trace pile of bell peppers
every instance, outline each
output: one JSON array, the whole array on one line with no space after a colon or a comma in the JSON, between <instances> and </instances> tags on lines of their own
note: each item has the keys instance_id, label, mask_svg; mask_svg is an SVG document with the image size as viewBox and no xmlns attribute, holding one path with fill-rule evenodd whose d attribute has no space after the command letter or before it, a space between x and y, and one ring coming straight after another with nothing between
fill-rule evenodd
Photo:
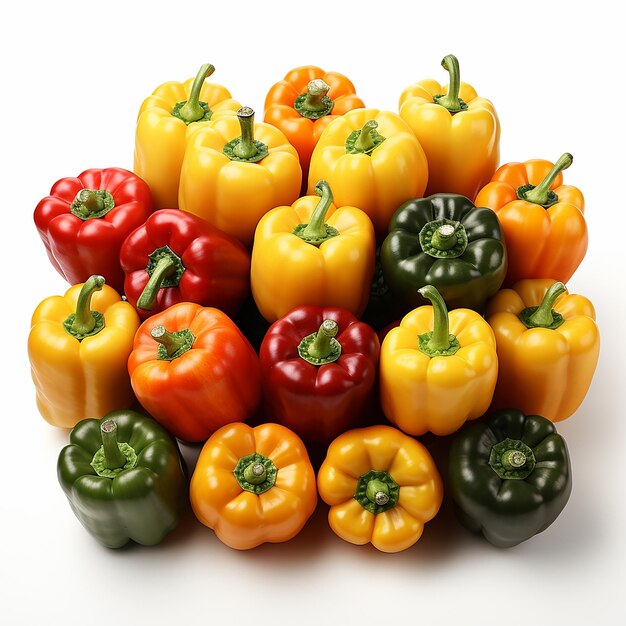
<instances>
[{"instance_id":1,"label":"pile of bell peppers","mask_svg":"<svg viewBox=\"0 0 626 626\"><path fill-rule=\"evenodd\" d=\"M295 538L322 500L328 507L329 527L346 542L393 553L413 547L449 496L463 525L499 547L513 547L551 526L566 505L573 485L568 447L554 424L576 414L591 384L599 356L599 334L592 302L565 287L586 254L588 239L582 192L562 179L574 158L566 152L555 163L542 159L500 165L500 124L494 105L461 79L459 59L449 54L441 61L450 81L421 80L402 91L397 112L366 107L349 77L311 65L292 69L266 91L263 122L255 122L255 111L233 99L228 88L207 81L216 67L205 63L194 78L161 84L141 105L137 120L133 172L121 168L91 169L56 182L34 210L34 221L53 267L70 283L67 293L42 300L33 313L27 345L39 413L53 426L72 430L58 460L58 480L78 520L103 546L156 545L175 529L186 507L227 546L241 550ZM194 470L188 470L177 441L203 446ZM447 442L447 459L435 459L428 446L438 439Z\"/></svg>"}]
</instances>

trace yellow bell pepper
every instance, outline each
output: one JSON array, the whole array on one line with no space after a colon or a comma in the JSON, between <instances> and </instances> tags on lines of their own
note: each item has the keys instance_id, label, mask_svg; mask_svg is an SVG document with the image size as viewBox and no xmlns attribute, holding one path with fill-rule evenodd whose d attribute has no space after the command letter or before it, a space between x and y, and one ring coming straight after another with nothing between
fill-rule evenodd
<instances>
[{"instance_id":1,"label":"yellow bell pepper","mask_svg":"<svg viewBox=\"0 0 626 626\"><path fill-rule=\"evenodd\" d=\"M312 154L308 182L308 194L312 194L319 180L327 180L333 190L335 203L339 207L348 205L357 207L366 212L372 221L378 238L382 239L387 233L389 221L395 211L403 202L423 195L428 177L428 167L424 151L406 123L395 113L366 108L353 110L333 121L325 128Z\"/></svg>"},{"instance_id":2,"label":"yellow bell pepper","mask_svg":"<svg viewBox=\"0 0 626 626\"><path fill-rule=\"evenodd\" d=\"M42 416L52 425L70 429L85 418L100 418L111 411L130 407L135 401L127 368L127 362L140 321L135 309L127 302L123 301L115 290L105 284L102 276L91 276L85 283L74 285L62 296L53 296L42 301L33 313L28 343L28 350L32 376L36 389L37 405Z\"/></svg>"},{"instance_id":3,"label":"yellow bell pepper","mask_svg":"<svg viewBox=\"0 0 626 626\"><path fill-rule=\"evenodd\" d=\"M568 293L563 283L547 279L527 279L517 282L512 288L500 290L488 304L486 318L495 333L500 369L492 408L515 407L527 414L541 415L552 421L564 420L573 414L581 404L590 386L599 357L600 339L592 303L584 296Z\"/></svg>"},{"instance_id":4,"label":"yellow bell pepper","mask_svg":"<svg viewBox=\"0 0 626 626\"><path fill-rule=\"evenodd\" d=\"M455 193L463 195L473 201L480 189L489 182L499 163L500 123L493 104L487 99L479 97L472 86L460 81L459 64L456 56L448 55L442 60L442 66L450 73L450 85L443 87L435 80L423 80L405 89L400 98L400 116L410 126L425 152L428 162L429 177L425 195L440 193Z\"/></svg>"},{"instance_id":5,"label":"yellow bell pepper","mask_svg":"<svg viewBox=\"0 0 626 626\"><path fill-rule=\"evenodd\" d=\"M470 309L454 309L448 314L444 300L434 286L428 285L418 291L434 305L420 307L405 315L399 326L389 331L381 345L380 374L380 390L382 407L386 417L404 431L413 435L421 435L429 431L437 435L448 435L459 429L465 422L482 416L490 406L498 373L498 362L493 332L482 316Z\"/></svg>"},{"instance_id":6,"label":"yellow bell pepper","mask_svg":"<svg viewBox=\"0 0 626 626\"><path fill-rule=\"evenodd\" d=\"M242 107L237 113L237 117L224 117L210 126L201 127L193 134L183 162L179 197L179 207L202 218L251 247L255 229L261 217L271 209L284 204L290 204L298 198L302 179L302 173L297 152L280 130L268 124L262 123L254 124L254 111L248 107Z\"/></svg>"},{"instance_id":7,"label":"yellow bell pepper","mask_svg":"<svg viewBox=\"0 0 626 626\"><path fill-rule=\"evenodd\" d=\"M421 443L389 426L373 426L346 432L332 442L318 474L318 490L321 497L330 507L328 521L333 531L344 540L357 545L371 543L382 552L398 552L414 545L422 534L425 523L434 518L440 508L443 497L442 481L431 455Z\"/></svg>"},{"instance_id":8,"label":"yellow bell pepper","mask_svg":"<svg viewBox=\"0 0 626 626\"><path fill-rule=\"evenodd\" d=\"M211 64L204 64L195 78L184 82L172 81L162 84L142 103L137 120L134 161L134 172L149 184L156 209L178 207L180 172L189 137L198 126L209 125L225 116L234 116L241 105L231 98L230 92L224 86L204 82L215 70Z\"/></svg>"},{"instance_id":9,"label":"yellow bell pepper","mask_svg":"<svg viewBox=\"0 0 626 626\"><path fill-rule=\"evenodd\" d=\"M291 206L284 206L273 209L261 219L256 230L251 263L251 284L253 296L259 310L268 322L274 322L294 308L301 305L338 306L349 310L358 317L362 314L368 301L375 260L375 238L373 226L367 215L358 208L347 206L338 209L332 204L333 196L327 181L320 181L315 189L316 196L307 196L299 199Z\"/></svg>"}]
</instances>

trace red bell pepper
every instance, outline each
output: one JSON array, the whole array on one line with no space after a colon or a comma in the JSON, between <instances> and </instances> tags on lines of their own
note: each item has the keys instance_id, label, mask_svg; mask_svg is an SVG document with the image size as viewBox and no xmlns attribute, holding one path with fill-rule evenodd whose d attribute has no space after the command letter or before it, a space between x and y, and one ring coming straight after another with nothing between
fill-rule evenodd
<instances>
[{"instance_id":1,"label":"red bell pepper","mask_svg":"<svg viewBox=\"0 0 626 626\"><path fill-rule=\"evenodd\" d=\"M120 266L119 255L122 243L129 233L142 224L152 212L153 207L150 189L144 181L131 172L121 168L88 169L77 177L63 178L55 183L49 195L40 201L34 211L34 221L53 266L71 285L84 282L92 275L103 275L108 285L121 293L124 282L124 274Z\"/></svg>"},{"instance_id":2,"label":"red bell pepper","mask_svg":"<svg viewBox=\"0 0 626 626\"><path fill-rule=\"evenodd\" d=\"M238 240L224 233L203 219L177 209L162 209L152 214L144 224L131 233L122 245L120 260L126 276L124 288L127 299L137 310L142 320L179 302L191 302L220 309L229 315L235 314L248 294L250 285L250 254Z\"/></svg>"},{"instance_id":3,"label":"red bell pepper","mask_svg":"<svg viewBox=\"0 0 626 626\"><path fill-rule=\"evenodd\" d=\"M376 332L345 309L305 305L298 307L272 324L263 341L260 349L264 402L267 417L291 429L307 442L327 443L343 432L361 424L365 405L370 399L376 376L380 346Z\"/></svg>"}]
</instances>

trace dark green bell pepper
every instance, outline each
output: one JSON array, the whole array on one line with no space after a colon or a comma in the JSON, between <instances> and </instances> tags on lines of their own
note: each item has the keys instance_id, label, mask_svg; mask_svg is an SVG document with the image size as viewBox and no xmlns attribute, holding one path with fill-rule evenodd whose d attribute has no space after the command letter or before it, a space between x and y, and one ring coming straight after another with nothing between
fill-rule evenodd
<instances>
[{"instance_id":1,"label":"dark green bell pepper","mask_svg":"<svg viewBox=\"0 0 626 626\"><path fill-rule=\"evenodd\" d=\"M389 233L381 246L381 262L384 279L392 291L404 304L405 312L429 303L418 293L418 289L430 284L436 287L443 297L449 309L464 307L483 312L487 299L497 292L504 280L507 269L507 258L502 229L495 212L488 208L475 207L466 197L454 194L436 194L425 198L411 200L398 207L390 222Z\"/></svg>"},{"instance_id":2,"label":"dark green bell pepper","mask_svg":"<svg viewBox=\"0 0 626 626\"><path fill-rule=\"evenodd\" d=\"M566 442L556 431L553 423L541 416L527 416L517 409L506 409L493 413L481 422L466 425L453 440L449 457L449 488L461 522L471 530L482 533L487 540L497 547L512 547L545 530L556 520L568 501L572 486L571 468Z\"/></svg>"},{"instance_id":3,"label":"dark green bell pepper","mask_svg":"<svg viewBox=\"0 0 626 626\"><path fill-rule=\"evenodd\" d=\"M176 526L187 497L187 483L179 450L171 436L153 419L131 410L112 411L101 419L86 419L78 423L70 433L70 444L63 448L59 456L57 467L59 481L76 516L86 529L102 544L111 548L122 547L131 540L144 545L156 545Z\"/></svg>"}]
</instances>

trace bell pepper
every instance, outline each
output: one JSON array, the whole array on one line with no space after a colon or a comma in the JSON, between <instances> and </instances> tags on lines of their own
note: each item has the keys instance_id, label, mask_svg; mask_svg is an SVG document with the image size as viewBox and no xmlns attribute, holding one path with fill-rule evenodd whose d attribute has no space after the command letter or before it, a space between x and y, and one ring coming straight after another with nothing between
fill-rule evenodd
<instances>
[{"instance_id":1,"label":"bell pepper","mask_svg":"<svg viewBox=\"0 0 626 626\"><path fill-rule=\"evenodd\" d=\"M344 307L359 317L367 304L374 266L375 248L375 235L370 219L358 208L347 206L336 209L332 203L333 195L327 181L320 181L315 189L316 196L307 196L299 199L291 206L283 206L273 209L261 219L256 230L251 263L251 288L257 306L267 321L274 322L297 306L308 304Z\"/></svg>"},{"instance_id":2,"label":"bell pepper","mask_svg":"<svg viewBox=\"0 0 626 626\"><path fill-rule=\"evenodd\" d=\"M481 190L476 199L476 205L489 207L497 213L503 229L509 254L509 265L504 285L508 287L523 279L532 278L549 278L566 283L571 277L584 257L588 246L588 234L584 213L584 197L578 188L568 185L563 185L561 172L572 164L573 156L566 152L555 164L544 160L532 160L521 163L509 163L499 168L489 183Z\"/></svg>"},{"instance_id":3,"label":"bell pepper","mask_svg":"<svg viewBox=\"0 0 626 626\"><path fill-rule=\"evenodd\" d=\"M380 345L375 331L342 308L302 306L293 310L270 327L261 345L260 358L265 407L265 414L271 419L289 428L307 442L318 442L326 444L343 432L360 424L365 405L372 400L372 392L376 378Z\"/></svg>"},{"instance_id":4,"label":"bell pepper","mask_svg":"<svg viewBox=\"0 0 626 626\"><path fill-rule=\"evenodd\" d=\"M284 79L271 86L265 100L264 121L279 128L298 152L304 180L306 184L311 154L322 132L331 121L353 109L365 107L364 103L356 94L355 87L347 77L337 72L326 72L317 66L304 66L289 70Z\"/></svg>"},{"instance_id":5,"label":"bell pepper","mask_svg":"<svg viewBox=\"0 0 626 626\"><path fill-rule=\"evenodd\" d=\"M149 184L157 209L178 207L180 175L184 157L191 135L199 126L209 126L218 120L229 116L233 117L241 105L231 98L230 92L223 86L205 81L215 70L214 65L204 64L195 78L184 82L172 81L160 85L142 104L138 114L135 140L134 171Z\"/></svg>"},{"instance_id":6,"label":"bell pepper","mask_svg":"<svg viewBox=\"0 0 626 626\"><path fill-rule=\"evenodd\" d=\"M248 107L241 107L237 113L237 117L225 117L208 126L197 130L193 135L186 151L181 173L179 208L204 218L221 230L235 237L251 248L256 227L262 216L274 207L292 203L299 196L302 174L297 153L282 132L273 126L262 123L254 124L254 111Z\"/></svg>"},{"instance_id":7,"label":"bell pepper","mask_svg":"<svg viewBox=\"0 0 626 626\"><path fill-rule=\"evenodd\" d=\"M332 188L337 206L355 206L366 212L372 221L378 238L382 240L386 234L390 218L399 205L409 199L423 194L428 177L428 166L424 152L412 132L399 116L393 113L369 108L354 110L331 122L322 133L311 157L308 182L308 193L312 194L319 180L326 180Z\"/></svg>"},{"instance_id":8,"label":"bell pepper","mask_svg":"<svg viewBox=\"0 0 626 626\"><path fill-rule=\"evenodd\" d=\"M126 275L125 286L126 297L136 309L142 319L182 301L193 302L206 306L212 306L220 309L230 316L236 313L249 291L250 256L246 248L236 239L227 235L197 216L175 209L163 209L151 215L145 223L130 234L122 246L120 259L121 265Z\"/></svg>"},{"instance_id":9,"label":"bell pepper","mask_svg":"<svg viewBox=\"0 0 626 626\"><path fill-rule=\"evenodd\" d=\"M564 284L547 279L521 280L511 289L503 289L491 300L485 316L494 331L500 367L492 408L516 407L528 414L537 414L553 421L565 420L579 408L590 386L599 357L600 339L592 303L583 296L568 293Z\"/></svg>"},{"instance_id":10,"label":"bell pepper","mask_svg":"<svg viewBox=\"0 0 626 626\"><path fill-rule=\"evenodd\" d=\"M98 418L115 409L130 407L135 401L126 366L135 333L139 326L139 319L131 304L122 300L118 293L106 284L103 277L94 275L83 284L74 285L62 296L54 296L44 299L33 313L28 341L28 352L39 412L52 425L69 429L85 418Z\"/></svg>"},{"instance_id":11,"label":"bell pepper","mask_svg":"<svg viewBox=\"0 0 626 626\"><path fill-rule=\"evenodd\" d=\"M426 303L418 290L425 285L432 284L440 291L449 308L470 308L482 313L487 300L498 291L506 275L507 251L501 226L495 213L489 209L476 207L466 197L452 194L437 194L430 197L412 200L399 207L391 220L389 232L382 245L380 255L384 279L394 294L402 303L405 312Z\"/></svg>"},{"instance_id":12,"label":"bell pepper","mask_svg":"<svg viewBox=\"0 0 626 626\"><path fill-rule=\"evenodd\" d=\"M411 128L421 145L427 157L429 175L425 195L440 193L455 193L474 199L479 189L489 181L499 164L500 123L493 104L488 100L479 96L471 85L460 81L459 61L454 55L447 55L442 61L442 65L449 73L449 85L444 87L434 80L423 80L405 89L400 98L400 116Z\"/></svg>"},{"instance_id":13,"label":"bell pepper","mask_svg":"<svg viewBox=\"0 0 626 626\"><path fill-rule=\"evenodd\" d=\"M104 276L108 285L121 293L123 289L124 275L119 262L120 248L127 235L144 222L152 212L152 198L147 184L131 172L120 168L88 169L77 177L63 178L54 184L49 195L40 201L34 211L34 221L52 264L62 277L72 285L84 282L93 274Z\"/></svg>"},{"instance_id":14,"label":"bell pepper","mask_svg":"<svg viewBox=\"0 0 626 626\"><path fill-rule=\"evenodd\" d=\"M413 546L423 533L425 523L436 517L443 498L442 481L431 455L421 443L389 426L373 426L367 428L352 430L341 435L330 444L327 455L318 473L318 488L320 496L330 507L328 515L329 525L336 534L347 542L359 545L370 543L382 552L398 552Z\"/></svg>"},{"instance_id":15,"label":"bell pepper","mask_svg":"<svg viewBox=\"0 0 626 626\"><path fill-rule=\"evenodd\" d=\"M243 421L252 416L258 407L261 398L260 365L255 351L228 316L217 309L192 303L181 302L145 320L137 332L128 364L132 387L141 405L171 433L178 438L190 442L203 442L220 427L228 423Z\"/></svg>"},{"instance_id":16,"label":"bell pepper","mask_svg":"<svg viewBox=\"0 0 626 626\"><path fill-rule=\"evenodd\" d=\"M186 481L177 444L164 429L148 417L131 410L117 410L109 413L100 419L87 419L80 422L70 433L70 442L60 453L57 465L58 479L75 515L88 532L103 545L110 548L119 548L131 541L144 545L157 545L177 524L186 501Z\"/></svg>"},{"instance_id":17,"label":"bell pepper","mask_svg":"<svg viewBox=\"0 0 626 626\"><path fill-rule=\"evenodd\" d=\"M526 415L518 409L507 409L490 414L484 421L465 426L454 439L449 454L449 489L461 521L470 530L481 533L492 544L501 548L512 547L542 532L554 522L567 504L572 488L571 467L566 443L549 420L537 415Z\"/></svg>"},{"instance_id":18,"label":"bell pepper","mask_svg":"<svg viewBox=\"0 0 626 626\"><path fill-rule=\"evenodd\" d=\"M190 500L193 511L201 523L212 529L223 543L234 549L247 550L266 542L277 543L288 541L299 533L315 509L317 502L315 475L304 444L294 433L279 424L263 424L253 428L240 422L223 427L211 436L202 449L190 485Z\"/></svg>"},{"instance_id":19,"label":"bell pepper","mask_svg":"<svg viewBox=\"0 0 626 626\"><path fill-rule=\"evenodd\" d=\"M432 306L419 307L405 316L398 327L393 328L386 334L381 347L380 372L380 389L382 408L387 418L405 432L414 435L421 435L429 431L437 435L448 435L459 429L465 422L482 416L491 403L498 374L498 360L493 332L485 320L475 311L468 309L458 309L448 312L441 294L430 284L419 289L423 297L431 300Z\"/></svg>"}]
</instances>

